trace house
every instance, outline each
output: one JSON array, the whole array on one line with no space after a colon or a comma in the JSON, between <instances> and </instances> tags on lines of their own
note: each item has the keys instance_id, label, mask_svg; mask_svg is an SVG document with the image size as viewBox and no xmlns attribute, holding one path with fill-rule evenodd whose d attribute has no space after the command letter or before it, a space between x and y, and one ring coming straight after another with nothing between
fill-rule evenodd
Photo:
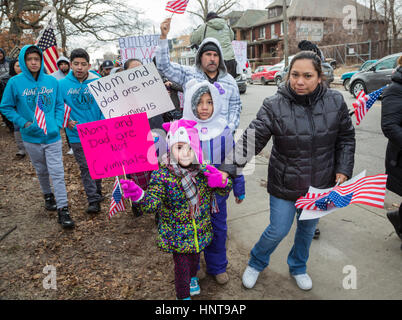
<instances>
[{"instance_id":1,"label":"house","mask_svg":"<svg viewBox=\"0 0 402 320\"><path fill-rule=\"evenodd\" d=\"M309 40L321 46L369 40L376 41L385 37L386 29L382 16L353 0L287 0L287 8L289 44L289 51L291 55L298 51L297 45L300 40ZM248 42L248 57L253 66L264 64L275 64L283 58L284 38L283 9L283 0L274 0L263 10L246 10L241 18L231 26L236 35L236 40L244 40Z\"/></svg>"}]
</instances>

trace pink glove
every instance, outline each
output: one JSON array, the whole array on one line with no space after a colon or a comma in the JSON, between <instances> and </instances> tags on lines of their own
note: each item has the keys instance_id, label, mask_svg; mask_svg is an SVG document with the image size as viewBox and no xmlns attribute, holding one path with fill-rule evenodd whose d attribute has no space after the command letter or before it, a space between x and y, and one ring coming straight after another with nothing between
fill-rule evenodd
<instances>
[{"instance_id":1,"label":"pink glove","mask_svg":"<svg viewBox=\"0 0 402 320\"><path fill-rule=\"evenodd\" d=\"M213 166L209 165L207 165L206 168L207 171L204 172L204 174L207 178L208 182L208 186L212 188L222 188L226 187L227 183L228 183L228 179L227 178L224 184L222 181L222 175L220 171Z\"/></svg>"},{"instance_id":2,"label":"pink glove","mask_svg":"<svg viewBox=\"0 0 402 320\"><path fill-rule=\"evenodd\" d=\"M123 194L125 198L129 198L133 201L138 201L142 196L144 192L136 183L130 180L120 180L121 186L123 190Z\"/></svg>"}]
</instances>

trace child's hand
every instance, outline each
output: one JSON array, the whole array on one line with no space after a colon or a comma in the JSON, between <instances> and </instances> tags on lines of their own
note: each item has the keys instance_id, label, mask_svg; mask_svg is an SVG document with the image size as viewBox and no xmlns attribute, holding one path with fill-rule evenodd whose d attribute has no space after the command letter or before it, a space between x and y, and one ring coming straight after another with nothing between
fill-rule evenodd
<instances>
[{"instance_id":1,"label":"child's hand","mask_svg":"<svg viewBox=\"0 0 402 320\"><path fill-rule=\"evenodd\" d=\"M237 204L241 204L243 202L244 198L243 196L243 198L237 197L235 197L235 201Z\"/></svg>"},{"instance_id":2,"label":"child's hand","mask_svg":"<svg viewBox=\"0 0 402 320\"><path fill-rule=\"evenodd\" d=\"M136 183L130 180L120 180L121 186L123 190L123 195L125 198L129 198L133 201L138 201L142 196L144 192Z\"/></svg>"},{"instance_id":3,"label":"child's hand","mask_svg":"<svg viewBox=\"0 0 402 320\"><path fill-rule=\"evenodd\" d=\"M207 164L206 169L207 171L204 172L204 174L207 178L208 182L208 186L212 188L223 188L227 186L228 180L223 181L222 175L220 171L213 166Z\"/></svg>"}]
</instances>

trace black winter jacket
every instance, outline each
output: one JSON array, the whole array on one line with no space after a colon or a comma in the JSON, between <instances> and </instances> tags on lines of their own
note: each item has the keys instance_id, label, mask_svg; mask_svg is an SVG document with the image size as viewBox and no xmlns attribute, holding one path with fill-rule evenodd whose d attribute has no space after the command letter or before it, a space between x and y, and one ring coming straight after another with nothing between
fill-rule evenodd
<instances>
[{"instance_id":1,"label":"black winter jacket","mask_svg":"<svg viewBox=\"0 0 402 320\"><path fill-rule=\"evenodd\" d=\"M335 185L335 179L336 173L341 173L351 178L354 165L355 139L354 129L343 95L320 84L312 94L303 96L297 95L288 85L282 84L275 95L265 99L256 119L252 121L236 147L236 163L242 167L237 157L241 155L245 156L248 137L249 145L256 148L253 153L247 155L248 161L253 156L260 153L272 136L273 143L268 170L268 192L275 197L295 202L300 196L304 196L311 185L317 188L327 188ZM255 143L250 139L255 128Z\"/></svg>"},{"instance_id":2,"label":"black winter jacket","mask_svg":"<svg viewBox=\"0 0 402 320\"><path fill-rule=\"evenodd\" d=\"M402 196L402 67L399 67L392 76L392 83L384 90L382 102L382 110L381 125L384 135L388 138L388 142L385 161L386 171L388 175L387 184L388 189Z\"/></svg>"}]
</instances>

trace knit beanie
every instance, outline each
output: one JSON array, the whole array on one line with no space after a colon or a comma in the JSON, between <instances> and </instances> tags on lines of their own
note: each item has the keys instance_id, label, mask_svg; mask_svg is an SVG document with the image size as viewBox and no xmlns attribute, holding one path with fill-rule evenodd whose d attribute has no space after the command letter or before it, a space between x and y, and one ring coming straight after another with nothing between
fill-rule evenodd
<instances>
[{"instance_id":1,"label":"knit beanie","mask_svg":"<svg viewBox=\"0 0 402 320\"><path fill-rule=\"evenodd\" d=\"M209 51L213 51L219 54L220 54L220 51L217 45L212 42L208 42L202 47L200 52L199 55L201 57L203 53Z\"/></svg>"},{"instance_id":2,"label":"knit beanie","mask_svg":"<svg viewBox=\"0 0 402 320\"><path fill-rule=\"evenodd\" d=\"M191 107L194 115L198 118L199 118L197 107L203 94L208 93L210 93L210 90L208 86L201 86L195 91L191 99Z\"/></svg>"}]
</instances>

